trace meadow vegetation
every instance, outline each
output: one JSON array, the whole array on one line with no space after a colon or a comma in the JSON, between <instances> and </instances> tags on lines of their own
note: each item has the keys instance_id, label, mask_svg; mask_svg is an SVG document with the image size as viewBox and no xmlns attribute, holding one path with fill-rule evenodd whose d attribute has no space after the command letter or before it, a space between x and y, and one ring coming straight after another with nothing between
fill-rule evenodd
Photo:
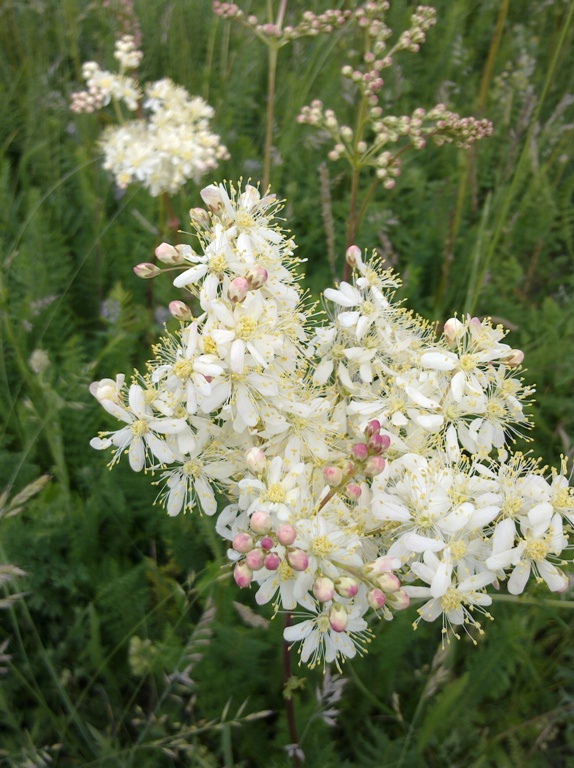
<instances>
[{"instance_id":1,"label":"meadow vegetation","mask_svg":"<svg viewBox=\"0 0 574 768\"><path fill-rule=\"evenodd\" d=\"M247 30L214 14L208 0L135 1L144 57L137 71L141 82L168 77L214 107L213 126L230 153L200 184L190 181L168 200L132 184L120 191L102 167L97 138L114 119L112 111L76 115L69 110L71 93L83 87L82 62L92 60L111 68L114 42L125 30L124 2L91 3L84 0L5 0L0 9L0 545L0 766L99 766L109 768L188 766L285 766L293 764L284 698L292 699L306 766L373 768L533 768L574 766L574 595L538 590L517 598L500 595L486 635L475 648L468 638L442 646L435 627L421 624L415 633L406 614L375 625L368 656L345 663L342 675L295 667L286 691L281 676L281 628L271 609L255 613L250 595L231 587L223 543L201 513L170 518L155 503L157 490L122 463L112 472L89 444L103 417L88 388L91 381L143 365L164 324L178 326L166 308L175 295L170 281L138 281L132 266L150 260L157 244L188 228L188 209L201 205L200 187L227 179L261 180L264 170L269 53ZM552 465L574 455L574 22L574 3L564 0L435 0L438 21L418 54L402 53L385 75L382 104L397 116L441 102L454 112L492 121L494 133L465 151L449 145L405 152L395 188L376 187L353 236L360 247L376 250L403 278L400 295L408 306L431 321L443 321L456 312L491 317L509 330L508 343L525 352L524 380L537 388L530 411L535 426L517 447ZM286 201L284 215L296 240L309 289L314 296L343 276L351 185L345 163L329 160L330 137L296 121L302 107L317 98L353 122L354 92L339 70L356 45L341 26L330 34L299 38L278 51L269 176L273 190ZM405 29L412 4L392 0L387 22L394 29ZM288 2L286 19L308 9L324 11L325 2ZM360 178L358 195L370 194L372 175ZM256 2L245 4L246 12L265 13Z\"/></svg>"}]
</instances>

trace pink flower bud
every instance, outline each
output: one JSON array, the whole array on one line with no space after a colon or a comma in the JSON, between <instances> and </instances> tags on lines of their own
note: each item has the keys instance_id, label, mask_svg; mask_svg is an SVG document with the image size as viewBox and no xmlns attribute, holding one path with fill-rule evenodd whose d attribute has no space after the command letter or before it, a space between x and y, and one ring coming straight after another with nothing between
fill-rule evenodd
<instances>
[{"instance_id":1,"label":"pink flower bud","mask_svg":"<svg viewBox=\"0 0 574 768\"><path fill-rule=\"evenodd\" d=\"M342 632L346 629L348 622L348 616L346 608L340 604L333 604L329 611L329 621L331 628L336 632Z\"/></svg>"},{"instance_id":2,"label":"pink flower bud","mask_svg":"<svg viewBox=\"0 0 574 768\"><path fill-rule=\"evenodd\" d=\"M290 566L296 571L304 571L308 566L308 559L307 555L303 550L299 549L293 549L287 553L287 560Z\"/></svg>"},{"instance_id":3,"label":"pink flower bud","mask_svg":"<svg viewBox=\"0 0 574 768\"><path fill-rule=\"evenodd\" d=\"M341 596L347 598L352 598L358 593L359 583L355 578L345 576L335 579L335 591Z\"/></svg>"},{"instance_id":4,"label":"pink flower bud","mask_svg":"<svg viewBox=\"0 0 574 768\"><path fill-rule=\"evenodd\" d=\"M155 265L151 263L141 263L132 268L137 276L143 279L151 279L155 277L161 273L161 269Z\"/></svg>"},{"instance_id":5,"label":"pink flower bud","mask_svg":"<svg viewBox=\"0 0 574 768\"><path fill-rule=\"evenodd\" d=\"M345 492L346 496L351 500L355 500L359 499L362 493L361 487L356 483L349 483L346 487Z\"/></svg>"},{"instance_id":6,"label":"pink flower bud","mask_svg":"<svg viewBox=\"0 0 574 768\"><path fill-rule=\"evenodd\" d=\"M182 257L180 252L173 246L164 242L159 245L155 250L156 257L162 262L168 265L177 265L183 263L184 259Z\"/></svg>"},{"instance_id":7,"label":"pink flower bud","mask_svg":"<svg viewBox=\"0 0 574 768\"><path fill-rule=\"evenodd\" d=\"M343 464L343 473L345 477L347 477L353 474L356 468L355 463L350 460L346 460Z\"/></svg>"},{"instance_id":8,"label":"pink flower bud","mask_svg":"<svg viewBox=\"0 0 574 768\"><path fill-rule=\"evenodd\" d=\"M275 553L268 553L264 559L264 566L267 570L272 571L277 570L281 562L280 556Z\"/></svg>"},{"instance_id":9,"label":"pink flower bud","mask_svg":"<svg viewBox=\"0 0 574 768\"><path fill-rule=\"evenodd\" d=\"M371 438L372 436L377 435L380 431L381 425L378 420L374 419L374 420L369 421L364 431L367 438Z\"/></svg>"},{"instance_id":10,"label":"pink flower bud","mask_svg":"<svg viewBox=\"0 0 574 768\"><path fill-rule=\"evenodd\" d=\"M264 559L264 555L262 549L253 549L247 553L245 560L246 563L253 571L261 569L263 567Z\"/></svg>"},{"instance_id":11,"label":"pink flower bud","mask_svg":"<svg viewBox=\"0 0 574 768\"><path fill-rule=\"evenodd\" d=\"M192 208L189 212L190 219L191 223L199 227L208 227L210 223L209 213L202 208Z\"/></svg>"},{"instance_id":12,"label":"pink flower bud","mask_svg":"<svg viewBox=\"0 0 574 768\"><path fill-rule=\"evenodd\" d=\"M339 467L330 465L323 468L323 475L326 483L331 487L335 487L341 484L343 477L343 470Z\"/></svg>"},{"instance_id":13,"label":"pink flower bud","mask_svg":"<svg viewBox=\"0 0 574 768\"><path fill-rule=\"evenodd\" d=\"M358 461L362 461L366 459L368 455L368 446L364 443L357 443L352 446L352 454L354 459Z\"/></svg>"},{"instance_id":14,"label":"pink flower bud","mask_svg":"<svg viewBox=\"0 0 574 768\"><path fill-rule=\"evenodd\" d=\"M312 590L315 597L319 602L326 602L332 599L335 593L334 583L329 577L318 577L314 582Z\"/></svg>"},{"instance_id":15,"label":"pink flower bud","mask_svg":"<svg viewBox=\"0 0 574 768\"><path fill-rule=\"evenodd\" d=\"M377 582L380 588L386 593L390 593L397 592L401 588L401 584L399 578L394 574L390 572L385 572L378 577Z\"/></svg>"},{"instance_id":16,"label":"pink flower bud","mask_svg":"<svg viewBox=\"0 0 574 768\"><path fill-rule=\"evenodd\" d=\"M260 448L252 447L245 453L245 460L247 468L253 473L259 475L263 474L267 466L267 460L265 454Z\"/></svg>"},{"instance_id":17,"label":"pink flower bud","mask_svg":"<svg viewBox=\"0 0 574 768\"><path fill-rule=\"evenodd\" d=\"M260 547L261 546L263 550L269 550L274 546L274 542L272 538L268 536L264 536L259 542Z\"/></svg>"},{"instance_id":18,"label":"pink flower bud","mask_svg":"<svg viewBox=\"0 0 574 768\"><path fill-rule=\"evenodd\" d=\"M267 270L259 266L255 266L249 270L246 276L246 278L250 288L253 290L258 290L267 282L268 278L268 274Z\"/></svg>"},{"instance_id":19,"label":"pink flower bud","mask_svg":"<svg viewBox=\"0 0 574 768\"><path fill-rule=\"evenodd\" d=\"M365 566L365 572L380 574L401 568L401 561L399 558L386 555L378 558L371 563Z\"/></svg>"},{"instance_id":20,"label":"pink flower bud","mask_svg":"<svg viewBox=\"0 0 574 768\"><path fill-rule=\"evenodd\" d=\"M378 433L371 435L368 439L367 444L370 451L375 454L380 454L383 449L383 436Z\"/></svg>"},{"instance_id":21,"label":"pink flower bud","mask_svg":"<svg viewBox=\"0 0 574 768\"><path fill-rule=\"evenodd\" d=\"M386 464L385 459L377 455L373 455L368 457L363 468L363 472L366 477L374 477L382 472Z\"/></svg>"},{"instance_id":22,"label":"pink flower bud","mask_svg":"<svg viewBox=\"0 0 574 768\"><path fill-rule=\"evenodd\" d=\"M183 322L188 320L192 317L192 313L188 305L183 302L184 301L175 300L169 303L169 308L170 314L175 318Z\"/></svg>"},{"instance_id":23,"label":"pink flower bud","mask_svg":"<svg viewBox=\"0 0 574 768\"><path fill-rule=\"evenodd\" d=\"M242 277L236 277L231 281L227 295L230 301L234 303L242 303L249 290L249 285L246 279Z\"/></svg>"},{"instance_id":24,"label":"pink flower bud","mask_svg":"<svg viewBox=\"0 0 574 768\"><path fill-rule=\"evenodd\" d=\"M297 534L295 529L292 525L288 524L283 524L278 528L277 533L277 538L280 544L286 546L290 546L295 541Z\"/></svg>"},{"instance_id":25,"label":"pink flower bud","mask_svg":"<svg viewBox=\"0 0 574 768\"><path fill-rule=\"evenodd\" d=\"M249 534L245 533L238 533L234 538L232 542L233 549L238 552L244 554L248 552L253 549L254 543L252 538Z\"/></svg>"},{"instance_id":26,"label":"pink flower bud","mask_svg":"<svg viewBox=\"0 0 574 768\"><path fill-rule=\"evenodd\" d=\"M259 534L266 534L271 528L271 520L269 515L265 511L257 510L252 515L250 519L250 528L255 532Z\"/></svg>"},{"instance_id":27,"label":"pink flower bud","mask_svg":"<svg viewBox=\"0 0 574 768\"><path fill-rule=\"evenodd\" d=\"M243 588L247 587L251 583L253 576L253 572L246 563L237 563L233 571L234 579L238 587Z\"/></svg>"},{"instance_id":28,"label":"pink flower bud","mask_svg":"<svg viewBox=\"0 0 574 768\"><path fill-rule=\"evenodd\" d=\"M361 263L361 250L357 245L352 245L346 249L346 261L350 266L354 267Z\"/></svg>"},{"instance_id":29,"label":"pink flower bud","mask_svg":"<svg viewBox=\"0 0 574 768\"><path fill-rule=\"evenodd\" d=\"M389 598L390 607L394 610L399 611L406 609L410 603L410 599L408 594L402 589L401 589L388 596Z\"/></svg>"},{"instance_id":30,"label":"pink flower bud","mask_svg":"<svg viewBox=\"0 0 574 768\"><path fill-rule=\"evenodd\" d=\"M374 588L367 593L367 600L370 606L376 610L377 610L383 607L386 601L386 596L380 589Z\"/></svg>"}]
</instances>

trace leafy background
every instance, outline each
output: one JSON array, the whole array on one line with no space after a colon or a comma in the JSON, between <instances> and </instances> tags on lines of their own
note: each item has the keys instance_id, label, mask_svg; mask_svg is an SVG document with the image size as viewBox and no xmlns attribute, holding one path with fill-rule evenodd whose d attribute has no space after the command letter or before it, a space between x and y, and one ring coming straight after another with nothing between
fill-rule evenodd
<instances>
[{"instance_id":1,"label":"leafy background","mask_svg":"<svg viewBox=\"0 0 574 768\"><path fill-rule=\"evenodd\" d=\"M119 194L100 166L96 141L109 116L70 114L69 95L81 86L81 63L90 59L111 66L121 4L71 0L5 0L0 9L0 311L0 532L0 558L25 570L28 576L6 581L1 623L0 766L287 766L290 762L282 693L279 621L252 611L252 596L230 587L223 546L204 517L169 519L154 505L155 489L121 465L111 474L87 443L101 426L102 413L86 390L91 380L142 364L167 315L163 307L175 296L168 282L150 288L131 271L167 234L165 209L140 189ZM420 54L400 56L385 82L385 103L390 113L401 114L442 101L452 110L493 120L495 135L467 154L450 147L409 154L395 191L378 191L368 208L357 239L362 247L375 248L403 275L402 296L419 314L443 321L456 310L491 316L510 329L509 343L526 351L525 379L538 385L530 450L552 464L574 452L574 215L573 211L574 61L572 3L562 0L436 0L439 21ZM572 596L553 600L536 590L519 604L496 601L494 621L477 649L465 639L441 649L436 626L412 630L410 614L379 626L368 656L345 665L345 686L316 671L297 670L293 696L308 767L574 766L574 655ZM338 72L358 44L341 31L280 50L272 186L286 201L285 216L306 261L307 283L315 295L341 273L349 193L348 176L342 164L325 164L328 144L294 119L303 105L318 97L342 116L353 109ZM265 115L266 51L242 29L215 17L205 0L140 1L135 5L143 36L142 81L168 76L209 101L216 110L215 125L232 156L208 182L260 175ZM191 184L171 201L184 229L188 208L200 204L198 189ZM325 183L329 190L337 259L328 261L324 223ZM394 0L387 18L395 30L405 28L412 4ZM326 8L324 3L291 1L287 15ZM50 365L35 374L29 360L37 349L46 353ZM325 709L338 709L334 728ZM255 1L243 7L260 13Z\"/></svg>"}]
</instances>

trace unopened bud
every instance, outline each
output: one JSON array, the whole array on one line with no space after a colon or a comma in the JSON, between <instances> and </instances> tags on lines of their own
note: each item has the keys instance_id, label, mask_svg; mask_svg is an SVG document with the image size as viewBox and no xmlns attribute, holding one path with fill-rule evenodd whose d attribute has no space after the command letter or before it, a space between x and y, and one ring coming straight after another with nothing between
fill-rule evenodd
<instances>
[{"instance_id":1,"label":"unopened bud","mask_svg":"<svg viewBox=\"0 0 574 768\"><path fill-rule=\"evenodd\" d=\"M342 632L346 629L348 622L348 616L346 608L340 604L333 604L329 611L329 623L334 632Z\"/></svg>"},{"instance_id":2,"label":"unopened bud","mask_svg":"<svg viewBox=\"0 0 574 768\"><path fill-rule=\"evenodd\" d=\"M335 589L333 581L327 577L318 577L314 582L312 590L315 597L319 602L326 602L332 599L335 593Z\"/></svg>"},{"instance_id":3,"label":"unopened bud","mask_svg":"<svg viewBox=\"0 0 574 768\"><path fill-rule=\"evenodd\" d=\"M503 361L508 367L512 368L517 367L522 364L524 358L524 354L522 350L516 349L512 349L509 355Z\"/></svg>"},{"instance_id":4,"label":"unopened bud","mask_svg":"<svg viewBox=\"0 0 574 768\"><path fill-rule=\"evenodd\" d=\"M290 546L295 540L297 536L296 530L292 525L288 524L283 524L278 528L277 533L277 538L280 544L286 546Z\"/></svg>"},{"instance_id":5,"label":"unopened bud","mask_svg":"<svg viewBox=\"0 0 574 768\"><path fill-rule=\"evenodd\" d=\"M364 569L366 573L371 574L373 573L380 574L397 569L401 567L401 561L399 558L386 555L378 558L374 561L366 565Z\"/></svg>"},{"instance_id":6,"label":"unopened bud","mask_svg":"<svg viewBox=\"0 0 574 768\"><path fill-rule=\"evenodd\" d=\"M247 468L254 474L261 475L265 470L267 466L267 460L265 454L260 448L252 447L246 452L245 459Z\"/></svg>"},{"instance_id":7,"label":"unopened bud","mask_svg":"<svg viewBox=\"0 0 574 768\"><path fill-rule=\"evenodd\" d=\"M233 549L238 552L244 554L248 552L253 549L254 543L252 538L249 534L245 533L238 533L234 538L232 542Z\"/></svg>"},{"instance_id":8,"label":"unopened bud","mask_svg":"<svg viewBox=\"0 0 574 768\"><path fill-rule=\"evenodd\" d=\"M272 538L268 536L264 536L259 542L259 544L263 550L270 550L274 546L274 542Z\"/></svg>"},{"instance_id":9,"label":"unopened bud","mask_svg":"<svg viewBox=\"0 0 574 768\"><path fill-rule=\"evenodd\" d=\"M386 463L384 458L378 455L372 455L367 458L363 470L363 474L367 477L373 477L381 473L384 468Z\"/></svg>"},{"instance_id":10,"label":"unopened bud","mask_svg":"<svg viewBox=\"0 0 574 768\"><path fill-rule=\"evenodd\" d=\"M191 310L188 305L183 302L179 300L175 300L169 303L169 311L172 316L178 320L183 322L189 320L192 316Z\"/></svg>"},{"instance_id":11,"label":"unopened bud","mask_svg":"<svg viewBox=\"0 0 574 768\"><path fill-rule=\"evenodd\" d=\"M210 219L209 215L205 209L201 208L192 208L189 212L190 219L191 223L199 227L208 227L210 223Z\"/></svg>"},{"instance_id":12,"label":"unopened bud","mask_svg":"<svg viewBox=\"0 0 574 768\"><path fill-rule=\"evenodd\" d=\"M465 333L465 327L463 323L456 318L453 317L446 321L444 325L443 334L447 340L452 344L456 343Z\"/></svg>"},{"instance_id":13,"label":"unopened bud","mask_svg":"<svg viewBox=\"0 0 574 768\"><path fill-rule=\"evenodd\" d=\"M382 608L386 601L386 597L383 591L377 588L374 588L367 593L367 600L370 606L376 610Z\"/></svg>"},{"instance_id":14,"label":"unopened bud","mask_svg":"<svg viewBox=\"0 0 574 768\"><path fill-rule=\"evenodd\" d=\"M352 267L354 267L361 263L361 250L357 245L352 245L346 249L346 260L348 264Z\"/></svg>"},{"instance_id":15,"label":"unopened bud","mask_svg":"<svg viewBox=\"0 0 574 768\"><path fill-rule=\"evenodd\" d=\"M393 610L399 611L405 609L409 606L410 602L409 596L404 589L401 589L389 595L388 596L388 601Z\"/></svg>"},{"instance_id":16,"label":"unopened bud","mask_svg":"<svg viewBox=\"0 0 574 768\"><path fill-rule=\"evenodd\" d=\"M353 474L356 468L355 464L354 462L350 460L346 460L343 464L343 468L342 466L344 476L347 477Z\"/></svg>"},{"instance_id":17,"label":"unopened bud","mask_svg":"<svg viewBox=\"0 0 574 768\"><path fill-rule=\"evenodd\" d=\"M277 570L281 562L280 556L276 553L270 553L265 556L264 561L264 566L267 570L272 571Z\"/></svg>"},{"instance_id":18,"label":"unopened bud","mask_svg":"<svg viewBox=\"0 0 574 768\"><path fill-rule=\"evenodd\" d=\"M299 549L293 549L287 553L287 559L291 567L296 571L304 571L308 566L308 559L307 555L303 550Z\"/></svg>"},{"instance_id":19,"label":"unopened bud","mask_svg":"<svg viewBox=\"0 0 574 768\"><path fill-rule=\"evenodd\" d=\"M330 487L334 487L339 486L343 479L343 470L339 467L329 465L323 468L323 474L325 481Z\"/></svg>"},{"instance_id":20,"label":"unopened bud","mask_svg":"<svg viewBox=\"0 0 574 768\"><path fill-rule=\"evenodd\" d=\"M367 438L369 438L380 433L381 425L379 421L374 419L369 421L364 431Z\"/></svg>"},{"instance_id":21,"label":"unopened bud","mask_svg":"<svg viewBox=\"0 0 574 768\"><path fill-rule=\"evenodd\" d=\"M230 301L234 303L241 303L245 298L249 290L249 283L244 277L236 277L231 282L227 294Z\"/></svg>"},{"instance_id":22,"label":"unopened bud","mask_svg":"<svg viewBox=\"0 0 574 768\"><path fill-rule=\"evenodd\" d=\"M359 583L355 578L345 576L335 579L335 591L341 596L347 598L352 598L358 593Z\"/></svg>"},{"instance_id":23,"label":"unopened bud","mask_svg":"<svg viewBox=\"0 0 574 768\"><path fill-rule=\"evenodd\" d=\"M238 563L235 567L233 573L234 579L238 587L243 588L248 587L252 580L253 576L253 572L246 563Z\"/></svg>"},{"instance_id":24,"label":"unopened bud","mask_svg":"<svg viewBox=\"0 0 574 768\"><path fill-rule=\"evenodd\" d=\"M168 265L178 265L184 262L181 252L177 250L177 248L165 242L159 245L155 250L156 257L162 262Z\"/></svg>"},{"instance_id":25,"label":"unopened bud","mask_svg":"<svg viewBox=\"0 0 574 768\"><path fill-rule=\"evenodd\" d=\"M161 269L155 265L151 263L141 263L132 268L137 276L143 279L151 279L155 277L161 273Z\"/></svg>"},{"instance_id":26,"label":"unopened bud","mask_svg":"<svg viewBox=\"0 0 574 768\"><path fill-rule=\"evenodd\" d=\"M355 500L359 499L362 493L361 487L356 483L349 483L346 487L345 492L346 496L351 500Z\"/></svg>"},{"instance_id":27,"label":"unopened bud","mask_svg":"<svg viewBox=\"0 0 574 768\"><path fill-rule=\"evenodd\" d=\"M364 443L357 443L352 446L352 454L354 459L358 461L362 461L366 459L368 455L368 446Z\"/></svg>"},{"instance_id":28,"label":"unopened bud","mask_svg":"<svg viewBox=\"0 0 574 768\"><path fill-rule=\"evenodd\" d=\"M396 575L390 572L386 572L377 578L377 582L380 588L386 593L390 593L397 592L401 587L400 581Z\"/></svg>"},{"instance_id":29,"label":"unopened bud","mask_svg":"<svg viewBox=\"0 0 574 768\"><path fill-rule=\"evenodd\" d=\"M271 520L267 512L260 510L256 510L252 515L250 519L250 528L255 532L259 534L266 534L271 528Z\"/></svg>"},{"instance_id":30,"label":"unopened bud","mask_svg":"<svg viewBox=\"0 0 574 768\"><path fill-rule=\"evenodd\" d=\"M267 270L260 266L255 266L249 270L246 276L246 279L251 289L254 290L260 289L268 280L268 274Z\"/></svg>"},{"instance_id":31,"label":"unopened bud","mask_svg":"<svg viewBox=\"0 0 574 768\"><path fill-rule=\"evenodd\" d=\"M264 552L260 549L253 549L247 553L245 560L246 563L253 571L261 569L263 567L264 559Z\"/></svg>"}]
</instances>

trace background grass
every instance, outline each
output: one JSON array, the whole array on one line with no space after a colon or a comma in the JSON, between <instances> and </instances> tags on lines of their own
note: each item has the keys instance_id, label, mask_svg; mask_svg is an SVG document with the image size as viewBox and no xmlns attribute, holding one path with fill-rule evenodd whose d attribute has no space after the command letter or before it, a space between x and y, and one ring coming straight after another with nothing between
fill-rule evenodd
<instances>
[{"instance_id":1,"label":"background grass","mask_svg":"<svg viewBox=\"0 0 574 768\"><path fill-rule=\"evenodd\" d=\"M3 679L0 691L0 766L288 766L281 686L279 622L250 612L251 596L232 588L221 570L225 551L205 517L168 518L153 505L155 490L123 465L110 473L87 443L101 426L101 413L86 389L91 380L142 364L167 315L163 307L175 296L168 282L154 285L153 299L132 271L168 233L164 208L135 187L120 195L101 168L95 141L110 116L70 114L69 95L81 86L81 63L90 59L111 67L120 7L73 0L5 0L0 9L0 313L0 487L12 497L45 472L52 480L18 514L1 520L0 556L29 574L6 587L28 595L1 613ZM385 104L390 113L401 114L442 101L452 110L493 120L495 135L468 154L447 146L405 156L404 172L394 191L379 190L369 205L359 233L359 246L378 249L403 276L402 294L411 308L432 319L444 320L455 310L493 316L511 330L510 343L525 350L528 380L538 384L532 452L555 464L561 453L573 455L574 299L573 127L574 59L572 4L563 0L438 0L438 23L420 54L401 56L386 78ZM546 601L542 592L525 605L497 603L494 622L478 648L463 640L441 651L436 627L411 628L409 614L378 627L368 657L349 663L336 729L323 723L315 689L325 684L321 672L299 671L296 710L308 766L465 766L574 766L573 614L563 601ZM142 81L168 76L207 99L216 110L215 124L232 158L205 182L259 176L265 133L266 50L243 30L215 17L204 0L136 1L145 57L139 72ZM358 46L341 31L280 50L272 186L286 201L285 215L307 264L308 286L316 294L341 272L349 194L348 175L342 163L327 166L337 260L328 264L319 169L329 149L323 138L294 121L302 105L317 97L342 117L353 112L338 71ZM197 188L190 184L171 202L184 230L188 208L201 204ZM411 4L395 0L387 17L394 29L403 30ZM46 353L50 365L35 374L28 361L37 349ZM326 7L319 2L291 2L287 14Z\"/></svg>"}]
</instances>

